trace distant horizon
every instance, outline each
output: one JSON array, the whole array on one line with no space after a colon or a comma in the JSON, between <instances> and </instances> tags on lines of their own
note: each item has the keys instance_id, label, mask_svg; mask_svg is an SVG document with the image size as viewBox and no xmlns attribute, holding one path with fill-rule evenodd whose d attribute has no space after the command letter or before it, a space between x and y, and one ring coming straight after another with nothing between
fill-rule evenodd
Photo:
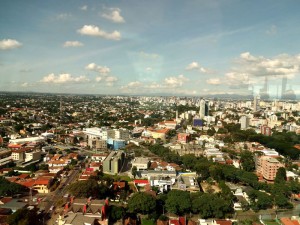
<instances>
[{"instance_id":1,"label":"distant horizon","mask_svg":"<svg viewBox=\"0 0 300 225\"><path fill-rule=\"evenodd\" d=\"M91 94L85 93L87 94L69 93L64 93L44 92L24 91L0 91L0 95L3 94L30 95L30 94L37 95L65 95L86 96L102 96L104 97L109 96L116 97L114 96L135 97L180 97L185 98L183 97L190 98L214 98L225 99L227 100L231 98L234 100L253 100L254 96L252 95L227 94L209 95L189 95L191 96L185 95L178 95L163 93L165 94L153 94L149 95L133 94ZM259 99L262 101L272 101L276 100L283 101L297 101L300 99L287 99L275 98L270 97L269 99Z\"/></svg>"}]
</instances>

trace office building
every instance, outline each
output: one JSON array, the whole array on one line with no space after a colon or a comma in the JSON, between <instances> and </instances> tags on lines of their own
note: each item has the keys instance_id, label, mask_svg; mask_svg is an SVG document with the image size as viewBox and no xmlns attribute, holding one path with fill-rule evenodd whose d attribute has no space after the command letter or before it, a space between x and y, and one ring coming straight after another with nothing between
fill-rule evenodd
<instances>
[{"instance_id":1,"label":"office building","mask_svg":"<svg viewBox=\"0 0 300 225\"><path fill-rule=\"evenodd\" d=\"M103 162L103 171L104 173L115 174L119 173L123 165L125 159L125 155L123 151L112 151L108 156Z\"/></svg>"}]
</instances>

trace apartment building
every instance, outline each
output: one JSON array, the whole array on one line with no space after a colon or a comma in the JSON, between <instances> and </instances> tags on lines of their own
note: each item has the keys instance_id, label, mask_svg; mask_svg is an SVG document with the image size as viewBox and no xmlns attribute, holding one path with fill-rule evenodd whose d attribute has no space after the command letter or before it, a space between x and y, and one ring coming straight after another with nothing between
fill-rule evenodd
<instances>
[{"instance_id":1,"label":"apartment building","mask_svg":"<svg viewBox=\"0 0 300 225\"><path fill-rule=\"evenodd\" d=\"M280 167L284 167L284 164L279 162L276 158L268 156L263 156L257 159L257 172L261 174L265 180L270 181L274 181L277 172Z\"/></svg>"}]
</instances>

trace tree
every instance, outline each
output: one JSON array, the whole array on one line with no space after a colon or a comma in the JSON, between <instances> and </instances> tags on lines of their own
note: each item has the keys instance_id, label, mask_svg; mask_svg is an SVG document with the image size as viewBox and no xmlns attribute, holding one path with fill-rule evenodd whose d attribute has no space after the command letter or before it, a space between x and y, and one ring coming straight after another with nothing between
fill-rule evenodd
<instances>
[{"instance_id":1,"label":"tree","mask_svg":"<svg viewBox=\"0 0 300 225\"><path fill-rule=\"evenodd\" d=\"M253 172L255 169L255 164L253 152L252 154L250 151L246 150L241 153L241 157L240 162L241 160L242 169L249 172Z\"/></svg>"},{"instance_id":2,"label":"tree","mask_svg":"<svg viewBox=\"0 0 300 225\"><path fill-rule=\"evenodd\" d=\"M136 193L129 199L128 204L128 211L132 213L136 213L147 214L154 212L156 207L156 202L153 196L149 194L143 192L140 192Z\"/></svg>"},{"instance_id":3,"label":"tree","mask_svg":"<svg viewBox=\"0 0 300 225\"><path fill-rule=\"evenodd\" d=\"M19 184L10 182L3 177L0 177L0 196L11 196L11 195L23 192L28 191L28 188Z\"/></svg>"},{"instance_id":4,"label":"tree","mask_svg":"<svg viewBox=\"0 0 300 225\"><path fill-rule=\"evenodd\" d=\"M192 204L192 210L194 213L198 213L200 214L202 218L209 218L213 217L220 218L224 218L226 214L227 213L231 213L232 211L231 201L226 201L216 194L214 194L204 193L204 194L196 196L193 197Z\"/></svg>"},{"instance_id":5,"label":"tree","mask_svg":"<svg viewBox=\"0 0 300 225\"><path fill-rule=\"evenodd\" d=\"M111 205L110 207L109 205L109 210L110 220L114 222L123 218L126 212L124 208L120 206Z\"/></svg>"},{"instance_id":6,"label":"tree","mask_svg":"<svg viewBox=\"0 0 300 225\"><path fill-rule=\"evenodd\" d=\"M179 190L172 190L167 194L166 207L167 211L173 213L178 214L176 215L181 215L189 211L191 207L191 201L189 192L187 192Z\"/></svg>"},{"instance_id":7,"label":"tree","mask_svg":"<svg viewBox=\"0 0 300 225\"><path fill-rule=\"evenodd\" d=\"M216 129L215 131L214 127L211 128L207 130L207 135L212 136L216 133Z\"/></svg>"},{"instance_id":8,"label":"tree","mask_svg":"<svg viewBox=\"0 0 300 225\"><path fill-rule=\"evenodd\" d=\"M131 172L134 177L135 178L137 174L137 167L135 166L133 166Z\"/></svg>"},{"instance_id":9,"label":"tree","mask_svg":"<svg viewBox=\"0 0 300 225\"><path fill-rule=\"evenodd\" d=\"M79 181L75 183L69 185L68 190L68 192L75 196L76 197L85 197L87 198L92 196L93 197L102 199L109 196L110 194L108 189L106 185L101 184L99 185L97 181L94 179L90 179L86 181Z\"/></svg>"},{"instance_id":10,"label":"tree","mask_svg":"<svg viewBox=\"0 0 300 225\"><path fill-rule=\"evenodd\" d=\"M37 214L36 211L27 209L28 208L24 208L16 211L16 212L9 216L7 220L8 224L13 225L36 225L41 224L40 222Z\"/></svg>"},{"instance_id":11,"label":"tree","mask_svg":"<svg viewBox=\"0 0 300 225\"><path fill-rule=\"evenodd\" d=\"M39 170L48 170L49 169L49 165L47 164L40 164L39 166Z\"/></svg>"},{"instance_id":12,"label":"tree","mask_svg":"<svg viewBox=\"0 0 300 225\"><path fill-rule=\"evenodd\" d=\"M280 167L277 171L276 176L274 182L277 183L283 183L287 180L286 171L284 167Z\"/></svg>"}]
</instances>

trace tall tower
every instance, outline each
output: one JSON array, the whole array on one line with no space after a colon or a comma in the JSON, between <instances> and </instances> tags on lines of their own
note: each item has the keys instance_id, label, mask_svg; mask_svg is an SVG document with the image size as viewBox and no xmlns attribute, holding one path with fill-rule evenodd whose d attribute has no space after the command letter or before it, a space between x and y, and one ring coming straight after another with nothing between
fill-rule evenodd
<instances>
[{"instance_id":1,"label":"tall tower","mask_svg":"<svg viewBox=\"0 0 300 225\"><path fill-rule=\"evenodd\" d=\"M255 112L259 110L259 106L260 96L254 96L253 105L253 111Z\"/></svg>"},{"instance_id":2,"label":"tall tower","mask_svg":"<svg viewBox=\"0 0 300 225\"><path fill-rule=\"evenodd\" d=\"M200 119L203 119L205 115L206 109L206 103L204 99L202 99L200 100L200 104L199 115Z\"/></svg>"}]
</instances>

